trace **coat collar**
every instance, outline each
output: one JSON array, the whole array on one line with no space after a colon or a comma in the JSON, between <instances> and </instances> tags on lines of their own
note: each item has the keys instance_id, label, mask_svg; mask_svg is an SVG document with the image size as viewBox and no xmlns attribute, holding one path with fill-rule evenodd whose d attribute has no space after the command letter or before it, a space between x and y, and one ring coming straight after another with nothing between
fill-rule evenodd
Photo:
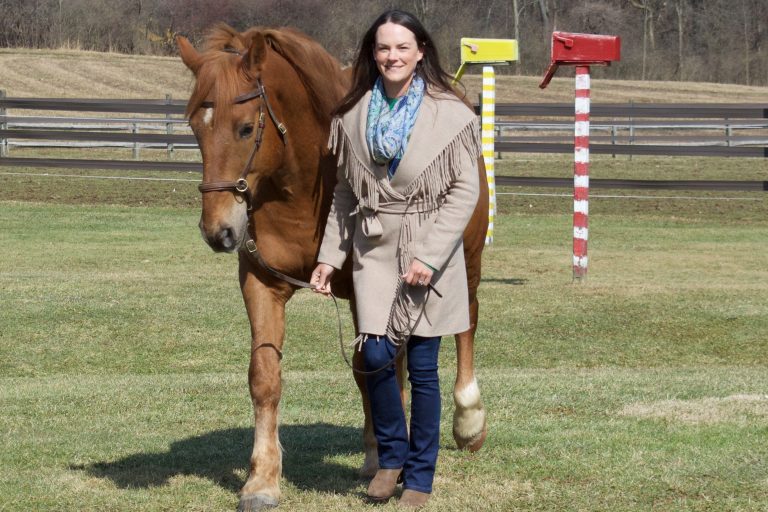
<instances>
[{"instance_id":1,"label":"coat collar","mask_svg":"<svg viewBox=\"0 0 768 512\"><path fill-rule=\"evenodd\" d=\"M404 155L392 180L388 179L386 165L377 164L373 159L368 149L366 137L366 124L371 93L368 91L352 109L342 116L341 122L357 159L375 178L384 189L394 193L395 197L400 196L409 186L439 155L475 117L474 113L466 105L453 95L433 91L424 96Z\"/></svg>"}]
</instances>

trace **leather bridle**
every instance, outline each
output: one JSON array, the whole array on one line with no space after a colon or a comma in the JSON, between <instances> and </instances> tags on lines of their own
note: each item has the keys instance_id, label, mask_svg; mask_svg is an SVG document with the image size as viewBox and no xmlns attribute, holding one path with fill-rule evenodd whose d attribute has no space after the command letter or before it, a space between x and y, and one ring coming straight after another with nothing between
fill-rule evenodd
<instances>
[{"instance_id":1,"label":"leather bridle","mask_svg":"<svg viewBox=\"0 0 768 512\"><path fill-rule=\"evenodd\" d=\"M247 180L253 161L261 146L265 124L264 107L260 106L254 145L239 178L235 181L222 181L199 184L198 188L201 193L220 191L231 191L239 194L244 198L249 214L253 208L253 193L250 188ZM286 136L287 130L284 124L279 121L269 101L266 90L261 80L257 79L257 87L254 91L234 97L233 104L241 104L257 98L261 98L269 116L281 137L282 143L286 145ZM205 108L214 108L215 103L211 101L204 101L201 106Z\"/></svg>"}]
</instances>

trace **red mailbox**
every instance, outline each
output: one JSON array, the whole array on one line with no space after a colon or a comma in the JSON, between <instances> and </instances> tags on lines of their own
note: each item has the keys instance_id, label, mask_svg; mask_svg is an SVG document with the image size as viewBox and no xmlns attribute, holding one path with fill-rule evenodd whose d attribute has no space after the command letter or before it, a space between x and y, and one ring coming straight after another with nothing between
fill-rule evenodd
<instances>
[{"instance_id":1,"label":"red mailbox","mask_svg":"<svg viewBox=\"0 0 768 512\"><path fill-rule=\"evenodd\" d=\"M545 88L551 80L559 65L578 65L582 66L599 65L610 65L610 62L620 60L620 36L558 32L552 32L551 63L539 88Z\"/></svg>"}]
</instances>

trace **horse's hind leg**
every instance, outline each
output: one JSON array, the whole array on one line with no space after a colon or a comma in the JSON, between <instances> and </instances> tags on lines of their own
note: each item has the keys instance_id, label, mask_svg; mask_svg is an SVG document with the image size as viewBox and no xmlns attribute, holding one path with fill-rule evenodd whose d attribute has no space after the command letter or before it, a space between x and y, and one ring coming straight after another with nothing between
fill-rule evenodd
<instances>
[{"instance_id":1,"label":"horse's hind leg","mask_svg":"<svg viewBox=\"0 0 768 512\"><path fill-rule=\"evenodd\" d=\"M457 375L454 390L454 396L455 408L453 422L453 434L455 442L460 449L467 449L474 452L481 448L486 438L486 414L481 400L479 388L474 373L474 338L477 324L479 304L475 294L471 294L472 301L470 305L470 329L455 336L457 351Z\"/></svg>"},{"instance_id":2,"label":"horse's hind leg","mask_svg":"<svg viewBox=\"0 0 768 512\"><path fill-rule=\"evenodd\" d=\"M239 512L250 512L277 506L280 496L279 482L282 468L282 452L278 436L278 409L281 396L281 369L280 362L284 333L285 303L292 293L286 284L279 288L268 287L252 273L241 259L240 271L241 287L251 326L252 343L249 373L249 385L255 420L253 451L250 460L250 469L248 478L240 493Z\"/></svg>"}]
</instances>

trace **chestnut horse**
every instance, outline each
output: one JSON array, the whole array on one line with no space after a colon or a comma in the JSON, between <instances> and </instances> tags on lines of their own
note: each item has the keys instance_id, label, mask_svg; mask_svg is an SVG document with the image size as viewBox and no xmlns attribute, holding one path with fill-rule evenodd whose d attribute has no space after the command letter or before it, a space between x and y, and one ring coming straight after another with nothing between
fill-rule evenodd
<instances>
[{"instance_id":1,"label":"chestnut horse","mask_svg":"<svg viewBox=\"0 0 768 512\"><path fill-rule=\"evenodd\" d=\"M185 37L176 38L181 57L196 79L186 112L202 153L203 167L201 235L214 251L239 252L240 285L251 328L251 350L249 384L255 418L254 443L249 476L241 491L239 510L254 510L277 505L282 462L277 423L281 388L281 359L284 338L285 304L298 288L266 271L245 248L258 246L259 254L273 270L306 281L314 267L336 181L337 161L327 148L332 110L348 88L348 77L339 64L319 44L297 30L252 28L242 33L221 24L208 35L204 51L198 52ZM487 223L487 182L481 175L482 197L464 236L470 301L471 329L456 336L458 368L454 392L455 406L453 434L459 448L480 449L486 436L485 415L473 369L473 343L478 314L477 289L480 279L480 263ZM354 375L362 396L365 416L364 437L365 458L360 475L371 476L379 465L363 377ZM347 265L332 280L333 292L354 304L351 289L351 265ZM352 363L362 369L362 362L357 354ZM402 377L404 371L401 359L397 373Z\"/></svg>"}]
</instances>

